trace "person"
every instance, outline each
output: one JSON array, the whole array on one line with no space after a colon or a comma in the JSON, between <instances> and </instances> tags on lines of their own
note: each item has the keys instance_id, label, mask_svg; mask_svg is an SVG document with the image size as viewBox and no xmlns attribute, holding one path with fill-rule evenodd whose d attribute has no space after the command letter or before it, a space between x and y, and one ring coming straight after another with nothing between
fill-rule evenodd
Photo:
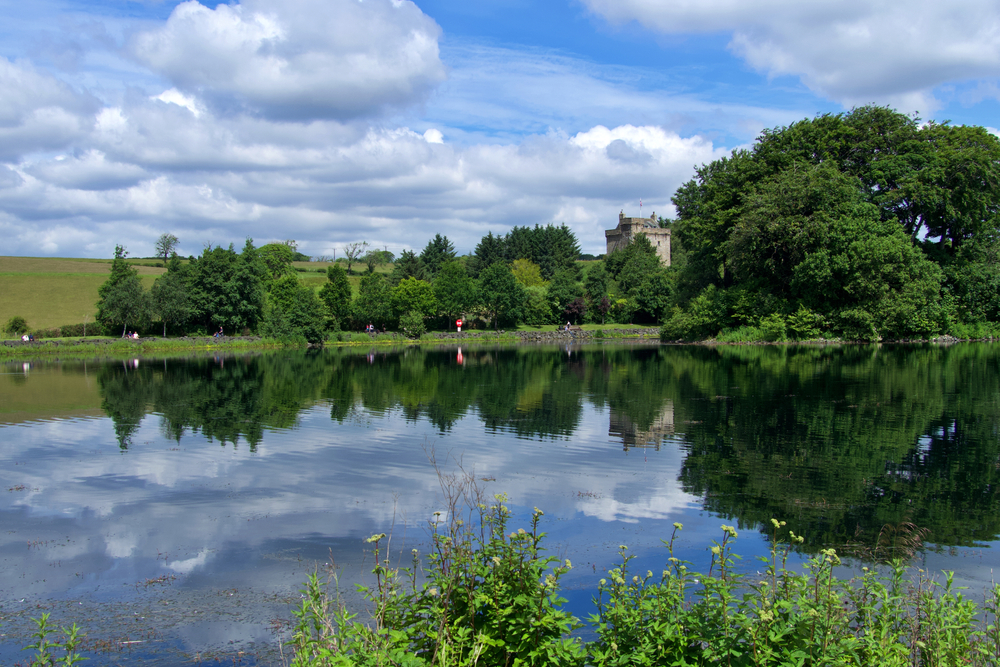
<instances>
[{"instance_id":1,"label":"person","mask_svg":"<svg viewBox=\"0 0 1000 667\"><path fill-rule=\"evenodd\" d=\"M135 331L134 333L133 331L132 338L135 339L139 339L139 335L137 331Z\"/></svg>"},{"instance_id":2,"label":"person","mask_svg":"<svg viewBox=\"0 0 1000 667\"><path fill-rule=\"evenodd\" d=\"M29 336L26 332L25 334L23 334L21 338L22 342L29 342Z\"/></svg>"},{"instance_id":3,"label":"person","mask_svg":"<svg viewBox=\"0 0 1000 667\"><path fill-rule=\"evenodd\" d=\"M569 321L568 320L565 326L565 331L569 332L571 326Z\"/></svg>"},{"instance_id":4,"label":"person","mask_svg":"<svg viewBox=\"0 0 1000 667\"><path fill-rule=\"evenodd\" d=\"M214 335L215 338L219 338L224 337L223 327L221 325L219 329Z\"/></svg>"}]
</instances>

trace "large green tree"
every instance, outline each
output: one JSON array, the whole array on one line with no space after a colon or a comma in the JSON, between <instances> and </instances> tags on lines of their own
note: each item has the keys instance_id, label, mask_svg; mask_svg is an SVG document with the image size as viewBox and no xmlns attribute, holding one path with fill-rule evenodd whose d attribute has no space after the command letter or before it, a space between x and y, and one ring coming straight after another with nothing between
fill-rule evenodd
<instances>
[{"instance_id":1,"label":"large green tree","mask_svg":"<svg viewBox=\"0 0 1000 667\"><path fill-rule=\"evenodd\" d=\"M438 304L439 312L448 319L448 327L453 326L452 322L456 317L469 311L475 306L478 300L478 288L475 281L467 273L463 263L456 261L451 261L443 264L435 277L433 284L433 290Z\"/></svg>"},{"instance_id":2,"label":"large green tree","mask_svg":"<svg viewBox=\"0 0 1000 667\"><path fill-rule=\"evenodd\" d=\"M456 253L454 246L448 238L437 233L434 238L430 241L421 253L420 258L422 264L429 275L433 278L444 263L455 259Z\"/></svg>"},{"instance_id":3,"label":"large green tree","mask_svg":"<svg viewBox=\"0 0 1000 667\"><path fill-rule=\"evenodd\" d=\"M1000 228L1000 141L982 128L927 124L883 107L863 107L844 114L828 114L762 133L755 145L697 169L696 178L680 188L673 198L679 216L673 228L688 257L677 281L678 323L692 313L696 302L713 306L699 309L699 331L759 323L766 318L786 318L801 312L817 317L830 334L853 338L903 337L945 331L953 322L996 317L996 307L976 308L971 302L997 284L995 254L989 250Z\"/></svg>"},{"instance_id":4,"label":"large green tree","mask_svg":"<svg viewBox=\"0 0 1000 667\"><path fill-rule=\"evenodd\" d=\"M339 264L332 264L327 271L327 281L320 290L319 296L326 306L328 316L333 326L343 326L350 317L352 292L345 268Z\"/></svg>"},{"instance_id":5,"label":"large green tree","mask_svg":"<svg viewBox=\"0 0 1000 667\"><path fill-rule=\"evenodd\" d=\"M190 262L190 293L194 308L193 320L209 331L221 327L228 331L256 330L263 313L267 269L252 241L248 238L241 253L237 253L231 244L228 248L206 247L201 255Z\"/></svg>"},{"instance_id":6,"label":"large green tree","mask_svg":"<svg viewBox=\"0 0 1000 667\"><path fill-rule=\"evenodd\" d=\"M161 320L163 327L163 336L166 337L168 325L178 326L184 324L190 319L192 312L192 305L188 290L188 283L184 268L176 254L168 265L168 272L156 279L150 293L152 312Z\"/></svg>"},{"instance_id":7,"label":"large green tree","mask_svg":"<svg viewBox=\"0 0 1000 667\"><path fill-rule=\"evenodd\" d=\"M523 317L523 310L527 300L527 295L524 288L517 282L511 270L506 264L496 263L484 270L480 276L480 303L495 328L505 324L514 324Z\"/></svg>"}]
</instances>

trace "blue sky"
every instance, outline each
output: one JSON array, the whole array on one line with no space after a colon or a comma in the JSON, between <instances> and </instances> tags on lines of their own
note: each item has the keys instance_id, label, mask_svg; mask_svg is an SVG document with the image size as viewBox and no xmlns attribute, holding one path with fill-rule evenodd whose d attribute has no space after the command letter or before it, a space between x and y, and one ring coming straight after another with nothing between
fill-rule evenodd
<instances>
[{"instance_id":1,"label":"blue sky","mask_svg":"<svg viewBox=\"0 0 1000 667\"><path fill-rule=\"evenodd\" d=\"M293 239L310 255L332 255L348 242L363 241L397 250L422 248L434 233L444 233L465 253L488 231L503 233L513 225L565 223L574 228L586 252L601 252L604 229L614 224L620 210L671 215L670 196L702 164L752 142L761 129L874 102L929 119L997 127L1000 66L1000 7L993 1L939 2L743 0L483 0L474 3L449 0L247 0L230 3L39 0L29 3L0 0L0 254L103 257L119 242L135 256L148 255L161 232L178 235L183 253L198 253L205 245Z\"/></svg>"}]
</instances>

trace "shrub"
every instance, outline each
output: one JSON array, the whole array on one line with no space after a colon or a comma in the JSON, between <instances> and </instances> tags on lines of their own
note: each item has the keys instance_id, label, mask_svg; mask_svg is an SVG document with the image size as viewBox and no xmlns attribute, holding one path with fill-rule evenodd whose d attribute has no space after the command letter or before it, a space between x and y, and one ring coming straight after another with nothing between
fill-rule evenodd
<instances>
[{"instance_id":1,"label":"shrub","mask_svg":"<svg viewBox=\"0 0 1000 667\"><path fill-rule=\"evenodd\" d=\"M27 332L29 328L26 319L20 316L12 316L4 326L4 332L12 336L20 336Z\"/></svg>"},{"instance_id":2,"label":"shrub","mask_svg":"<svg viewBox=\"0 0 1000 667\"><path fill-rule=\"evenodd\" d=\"M385 534L372 536L375 585L360 588L374 608L370 621L362 623L312 575L307 582L292 642L295 666L318 665L589 665L615 667L630 665L900 665L995 665L1000 652L1000 584L989 589L983 608L965 597L947 572L943 583L930 579L923 570L912 572L898 559L886 567L862 568L861 576L844 581L834 574L841 561L833 548L808 558L801 569L788 567L788 557L804 540L772 518L770 551L752 575L740 574L733 546L739 533L731 526L722 525L722 540L711 543L708 573L697 573L673 554L675 541L683 526L676 522L667 546L667 565L660 575L632 571L627 545L619 548L621 563L600 580L591 622L596 640L585 643L571 636L579 622L560 608L559 580L572 566L542 554L541 510L533 511L529 530L506 532L510 514L501 495L488 506L466 487L462 490L476 511L466 515L451 496L446 521L438 514L431 525L432 549L425 565L426 582L418 586L419 554L414 550L410 568L393 568L381 547Z\"/></svg>"},{"instance_id":3,"label":"shrub","mask_svg":"<svg viewBox=\"0 0 1000 667\"><path fill-rule=\"evenodd\" d=\"M399 324L400 330L405 336L416 339L421 337L426 331L423 315L416 311L410 311L402 316Z\"/></svg>"}]
</instances>

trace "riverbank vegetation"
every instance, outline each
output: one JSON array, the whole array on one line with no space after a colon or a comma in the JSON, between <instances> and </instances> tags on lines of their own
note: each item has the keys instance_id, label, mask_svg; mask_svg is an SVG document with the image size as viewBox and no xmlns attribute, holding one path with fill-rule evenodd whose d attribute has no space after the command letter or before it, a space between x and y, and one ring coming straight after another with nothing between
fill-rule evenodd
<instances>
[{"instance_id":1,"label":"riverbank vegetation","mask_svg":"<svg viewBox=\"0 0 1000 667\"><path fill-rule=\"evenodd\" d=\"M372 548L374 585L360 587L368 606L362 621L313 574L306 583L291 642L294 667L325 665L739 665L995 665L1000 658L1000 586L992 586L981 605L964 594L948 572L939 581L897 559L883 566L873 564L847 580L840 576L842 562L834 549L826 549L806 560L801 569L789 566L789 557L802 539L776 519L771 519L771 550L756 566L742 566L733 548L739 533L723 524L721 539L709 546L707 572L695 572L693 564L674 557L674 544L683 526L677 522L665 548L665 565L660 573L633 571L627 545L619 547L620 563L598 582L593 611L586 624L595 638L584 642L577 633L585 624L565 610L559 582L572 568L572 563L548 554L543 546L542 511L534 509L527 529L510 530L511 513L501 495L487 502L469 480L456 491L454 478L446 488L449 511L436 514L430 525L432 545L425 559L414 548L409 567L393 567L386 534L375 534L368 541Z\"/></svg>"}]
</instances>

